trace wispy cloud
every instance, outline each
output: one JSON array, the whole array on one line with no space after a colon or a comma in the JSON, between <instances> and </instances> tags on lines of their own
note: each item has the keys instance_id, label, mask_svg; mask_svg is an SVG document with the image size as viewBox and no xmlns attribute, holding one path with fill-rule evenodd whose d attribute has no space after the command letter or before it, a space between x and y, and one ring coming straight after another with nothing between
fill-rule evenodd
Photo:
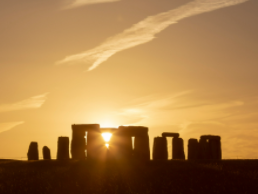
<instances>
[{"instance_id":1,"label":"wispy cloud","mask_svg":"<svg viewBox=\"0 0 258 194\"><path fill-rule=\"evenodd\" d=\"M180 126L181 129L185 129L189 124L203 122L211 122L218 121L225 118L230 117L236 113L232 108L242 107L245 103L242 101L238 101L216 102L218 103L201 101L200 102L192 101L189 98L190 91L185 91L174 95L166 96L154 96L142 98L131 103L127 105L119 111L117 116L122 120L128 120L129 122L134 121L126 124L143 125L171 125Z\"/></svg>"},{"instance_id":2,"label":"wispy cloud","mask_svg":"<svg viewBox=\"0 0 258 194\"><path fill-rule=\"evenodd\" d=\"M47 98L47 94L49 93L44 93L46 94L43 94L31 97L31 98L23 100L22 101L11 104L1 104L0 107L0 112L4 112L11 111L27 109L39 108L43 105Z\"/></svg>"},{"instance_id":3,"label":"wispy cloud","mask_svg":"<svg viewBox=\"0 0 258 194\"><path fill-rule=\"evenodd\" d=\"M91 4L107 3L121 1L119 0L73 0L69 5L64 7L64 9L69 9L78 7Z\"/></svg>"},{"instance_id":4,"label":"wispy cloud","mask_svg":"<svg viewBox=\"0 0 258 194\"><path fill-rule=\"evenodd\" d=\"M12 122L4 123L0 123L0 133L4 132L5 131L9 130L19 125L24 123L24 121L20 121L18 122Z\"/></svg>"},{"instance_id":5,"label":"wispy cloud","mask_svg":"<svg viewBox=\"0 0 258 194\"><path fill-rule=\"evenodd\" d=\"M79 62L82 62L91 64L88 70L90 71L94 69L113 55L120 51L134 47L138 45L146 43L154 39L156 34L162 31L169 26L176 23L180 20L185 18L206 12L209 12L221 8L238 4L248 1L249 0L195 0L180 7L175 9L152 16L148 17L142 21L134 25L130 28L119 34L106 40L104 43L99 46L85 52L65 57L66 58L56 63L59 64Z\"/></svg>"}]
</instances>

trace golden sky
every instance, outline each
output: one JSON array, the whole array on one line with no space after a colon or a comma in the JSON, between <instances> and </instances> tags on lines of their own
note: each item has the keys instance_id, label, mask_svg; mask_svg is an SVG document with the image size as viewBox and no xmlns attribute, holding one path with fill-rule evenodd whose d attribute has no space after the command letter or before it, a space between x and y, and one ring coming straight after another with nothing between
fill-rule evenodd
<instances>
[{"instance_id":1,"label":"golden sky","mask_svg":"<svg viewBox=\"0 0 258 194\"><path fill-rule=\"evenodd\" d=\"M57 140L59 136L71 136L71 124L98 123L104 127L116 127L120 125L141 125L149 127L150 147L152 147L153 138L164 132L178 132L184 140L186 154L188 139L207 134L220 135L222 139L223 158L258 158L258 84L257 67L258 35L258 2L254 0L107 0L5 0L0 2L0 23L1 27L0 46L0 77L1 81L0 110L0 158L17 158L26 157L29 143L36 140L39 144L40 154L44 145L50 147L52 157L56 157Z\"/></svg>"}]
</instances>

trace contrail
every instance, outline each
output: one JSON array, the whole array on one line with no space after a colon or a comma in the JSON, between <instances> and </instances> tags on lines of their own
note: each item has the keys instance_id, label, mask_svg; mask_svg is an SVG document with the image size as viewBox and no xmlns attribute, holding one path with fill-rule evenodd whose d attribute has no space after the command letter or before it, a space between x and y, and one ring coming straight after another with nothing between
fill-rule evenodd
<instances>
[{"instance_id":1,"label":"contrail","mask_svg":"<svg viewBox=\"0 0 258 194\"><path fill-rule=\"evenodd\" d=\"M79 54L77 54L65 57L64 59L55 64L60 64L76 62L85 62L93 65L89 67L88 71L93 70L110 57L116 53L123 50L134 47L141 44L146 43L154 39L156 34L160 32L169 26L178 22L180 20L192 16L206 12L209 12L217 9L234 5L246 2L247 0L195 0L180 7L175 9L152 16L147 17L147 18L121 33L110 38L100 45L92 49Z\"/></svg>"},{"instance_id":2,"label":"contrail","mask_svg":"<svg viewBox=\"0 0 258 194\"><path fill-rule=\"evenodd\" d=\"M107 3L121 1L119 0L74 0L72 3L65 7L63 8L65 9L69 9L78 7L91 4L94 4Z\"/></svg>"}]
</instances>

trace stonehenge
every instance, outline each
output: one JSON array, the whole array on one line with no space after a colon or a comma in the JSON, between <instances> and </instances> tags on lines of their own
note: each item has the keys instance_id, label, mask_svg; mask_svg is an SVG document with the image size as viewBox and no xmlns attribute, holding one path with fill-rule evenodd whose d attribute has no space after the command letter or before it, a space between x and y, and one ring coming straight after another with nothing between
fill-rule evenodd
<instances>
[{"instance_id":1,"label":"stonehenge","mask_svg":"<svg viewBox=\"0 0 258 194\"><path fill-rule=\"evenodd\" d=\"M31 142L29 146L29 149L27 154L28 160L39 160L38 145L38 143L36 142Z\"/></svg>"},{"instance_id":2,"label":"stonehenge","mask_svg":"<svg viewBox=\"0 0 258 194\"><path fill-rule=\"evenodd\" d=\"M146 161L150 161L150 153L148 129L147 127L139 126L120 126L117 128L100 128L100 124L73 124L72 126L71 158L77 160L111 160L132 161L130 160ZM188 141L188 160L222 160L221 141L221 137L213 135L202 135L199 140L191 137ZM153 160L168 160L168 146L167 137L172 138L172 159L185 160L184 144L184 140L179 137L179 133L163 132L160 137L154 137L152 156ZM70 159L69 154L69 137L59 137L58 139L57 160L66 160ZM38 146L38 142L31 142L27 154L28 160L39 160ZM50 149L45 145L42 150L44 160L50 160L51 158ZM108 140L104 138L106 135L102 133L111 133L111 138Z\"/></svg>"},{"instance_id":3,"label":"stonehenge","mask_svg":"<svg viewBox=\"0 0 258 194\"><path fill-rule=\"evenodd\" d=\"M68 160L69 158L69 137L59 137L58 140L57 158L57 160Z\"/></svg>"},{"instance_id":4,"label":"stonehenge","mask_svg":"<svg viewBox=\"0 0 258 194\"><path fill-rule=\"evenodd\" d=\"M46 160L50 160L51 158L50 149L46 146L44 146L42 150L43 154L43 159Z\"/></svg>"}]
</instances>

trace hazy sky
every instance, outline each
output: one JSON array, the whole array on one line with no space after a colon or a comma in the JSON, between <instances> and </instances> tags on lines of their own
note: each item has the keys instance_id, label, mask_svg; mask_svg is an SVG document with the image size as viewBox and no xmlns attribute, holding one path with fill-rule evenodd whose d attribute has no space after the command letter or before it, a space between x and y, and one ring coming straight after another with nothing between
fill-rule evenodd
<instances>
[{"instance_id":1,"label":"hazy sky","mask_svg":"<svg viewBox=\"0 0 258 194\"><path fill-rule=\"evenodd\" d=\"M185 143L186 154L188 138L197 138L206 134L220 135L222 139L223 158L258 158L258 75L258 60L257 56L258 46L258 1L252 0L100 0L0 0L0 78L1 82L0 109L0 158L17 158L26 157L29 143L36 140L39 144L40 156L43 146L50 146L52 157L56 157L57 140L59 136L71 136L71 124L98 123L104 127L124 125L141 125L149 127L149 133L152 147L153 138L164 132L179 132Z\"/></svg>"}]
</instances>

